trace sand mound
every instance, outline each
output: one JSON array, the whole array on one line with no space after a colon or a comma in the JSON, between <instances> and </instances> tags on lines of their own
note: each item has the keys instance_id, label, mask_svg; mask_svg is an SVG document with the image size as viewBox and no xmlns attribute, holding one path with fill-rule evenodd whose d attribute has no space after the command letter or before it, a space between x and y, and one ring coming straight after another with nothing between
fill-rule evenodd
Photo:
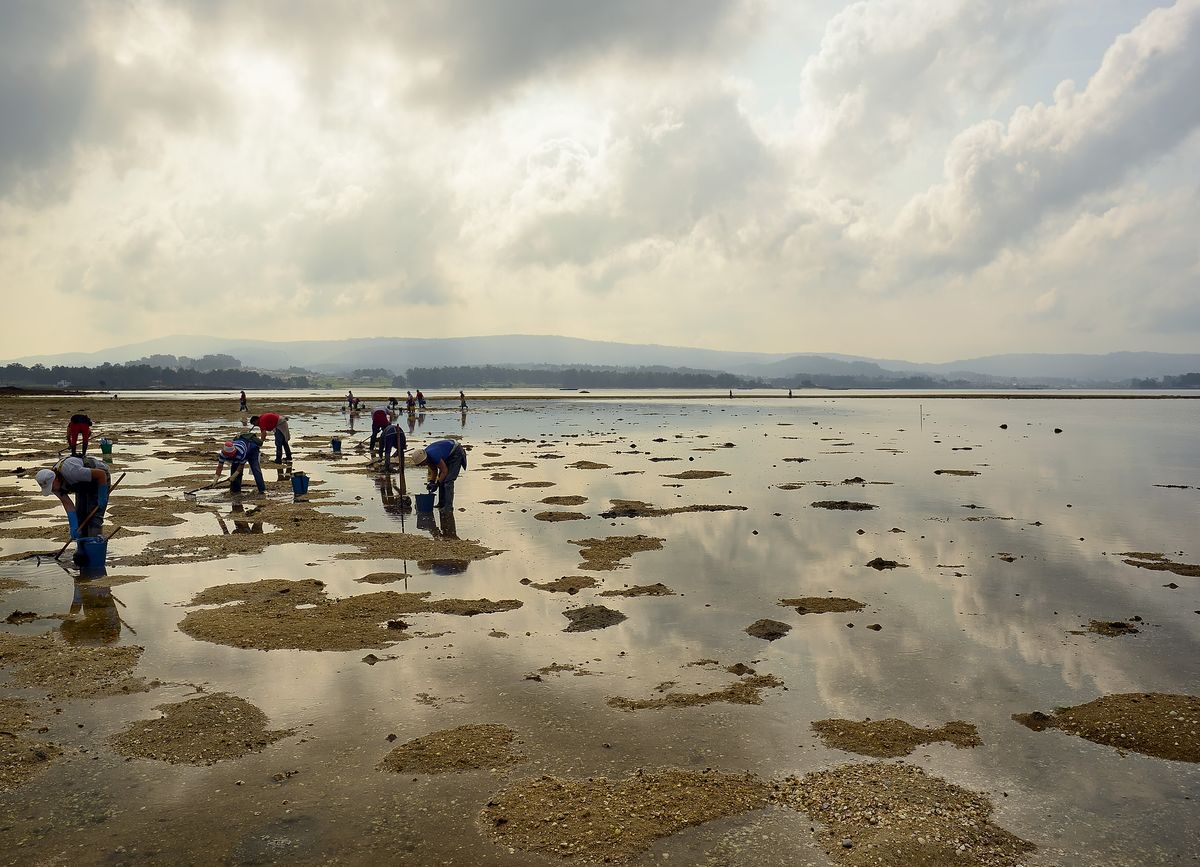
<instances>
[{"instance_id":1,"label":"sand mound","mask_svg":"<svg viewBox=\"0 0 1200 867\"><path fill-rule=\"evenodd\" d=\"M927 865L931 867L967 867L971 865L1015 867L1034 846L988 821L994 808L986 798L926 774L921 768L903 764L850 764L805 775L804 779L788 778L776 784L773 800L795 807L826 827L818 834L827 853L839 863L853 867Z\"/></svg>"},{"instance_id":2,"label":"sand mound","mask_svg":"<svg viewBox=\"0 0 1200 867\"><path fill-rule=\"evenodd\" d=\"M605 778L568 780L547 776L523 782L492 796L479 819L498 844L552 857L593 862L624 861L647 849L656 840L676 833L685 828L762 807L767 803L768 787L754 776L669 769L646 773L640 772L623 780L611 781Z\"/></svg>"},{"instance_id":3,"label":"sand mound","mask_svg":"<svg viewBox=\"0 0 1200 867\"><path fill-rule=\"evenodd\" d=\"M1055 728L1096 743L1166 759L1200 763L1200 697L1187 695L1152 693L1108 694L1079 706L1057 708L1053 715L1036 711L1026 714L1013 714L1012 719L1035 731Z\"/></svg>"},{"instance_id":4,"label":"sand mound","mask_svg":"<svg viewBox=\"0 0 1200 867\"><path fill-rule=\"evenodd\" d=\"M564 576L553 581L541 583L530 583L534 588L550 592L563 592L573 595L582 589L588 589L598 586L599 582L595 579L587 576Z\"/></svg>"},{"instance_id":5,"label":"sand mound","mask_svg":"<svg viewBox=\"0 0 1200 867\"><path fill-rule=\"evenodd\" d=\"M780 600L779 604L786 607L793 607L800 614L840 613L858 611L864 608L865 604L849 598L835 597L800 597Z\"/></svg>"},{"instance_id":6,"label":"sand mound","mask_svg":"<svg viewBox=\"0 0 1200 867\"><path fill-rule=\"evenodd\" d=\"M0 667L13 669L11 684L45 689L51 698L94 698L150 690L150 685L145 680L131 675L143 651L141 646L97 647L67 645L55 632L35 636L0 634Z\"/></svg>"},{"instance_id":7,"label":"sand mound","mask_svg":"<svg viewBox=\"0 0 1200 867\"><path fill-rule=\"evenodd\" d=\"M179 623L179 630L194 638L228 646L265 650L286 649L311 650L352 650L387 647L408 637L399 621L394 620L399 614L440 613L467 616L511 610L521 607L519 600L473 600L451 599L429 600L429 592L405 593L386 591L330 600L322 582L310 579L295 581L270 579L250 583L222 585L204 590L193 598L191 605L217 605L222 607L192 611Z\"/></svg>"},{"instance_id":8,"label":"sand mound","mask_svg":"<svg viewBox=\"0 0 1200 867\"><path fill-rule=\"evenodd\" d=\"M763 703L761 694L763 689L781 687L784 682L771 675L753 675L744 678L724 689L705 693L668 693L661 698L643 699L632 699L621 697L610 697L605 701L609 706L619 709L629 711L670 707L688 707L719 703L754 705L759 705Z\"/></svg>"},{"instance_id":9,"label":"sand mound","mask_svg":"<svg viewBox=\"0 0 1200 867\"><path fill-rule=\"evenodd\" d=\"M506 766L525 761L525 757L513 752L511 746L516 734L505 726L493 724L463 726L435 732L407 742L393 749L378 765L379 769L397 772L434 774Z\"/></svg>"},{"instance_id":10,"label":"sand mound","mask_svg":"<svg viewBox=\"0 0 1200 867\"><path fill-rule=\"evenodd\" d=\"M890 758L908 755L919 745L943 741L951 743L960 749L981 745L975 725L961 721L952 721L938 728L919 728L899 719L853 721L844 719L824 719L811 723L813 729L827 746L877 758Z\"/></svg>"},{"instance_id":11,"label":"sand mound","mask_svg":"<svg viewBox=\"0 0 1200 867\"><path fill-rule=\"evenodd\" d=\"M589 605L578 608L567 610L562 613L570 622L563 632L578 632L591 631L606 628L617 624L627 619L626 615L616 610L600 605Z\"/></svg>"},{"instance_id":12,"label":"sand mound","mask_svg":"<svg viewBox=\"0 0 1200 867\"><path fill-rule=\"evenodd\" d=\"M760 619L749 626L743 631L754 637L769 641L773 641L785 636L792 628L789 624L769 619Z\"/></svg>"},{"instance_id":13,"label":"sand mound","mask_svg":"<svg viewBox=\"0 0 1200 867\"><path fill-rule=\"evenodd\" d=\"M672 474L663 474L662 477L684 480L696 480L713 478L731 475L725 471L705 470L690 470Z\"/></svg>"},{"instance_id":14,"label":"sand mound","mask_svg":"<svg viewBox=\"0 0 1200 867\"><path fill-rule=\"evenodd\" d=\"M850 501L815 501L811 503L811 507L833 510L841 510L860 511L873 510L879 508L875 505L866 503Z\"/></svg>"},{"instance_id":15,"label":"sand mound","mask_svg":"<svg viewBox=\"0 0 1200 867\"><path fill-rule=\"evenodd\" d=\"M547 522L558 522L582 520L586 520L590 517L583 513L567 511L545 511L533 515L536 520Z\"/></svg>"},{"instance_id":16,"label":"sand mound","mask_svg":"<svg viewBox=\"0 0 1200 867\"><path fill-rule=\"evenodd\" d=\"M597 594L602 597L625 597L630 598L646 596L660 596L677 595L668 587L660 582L650 585L636 585L619 589L605 591Z\"/></svg>"},{"instance_id":17,"label":"sand mound","mask_svg":"<svg viewBox=\"0 0 1200 867\"><path fill-rule=\"evenodd\" d=\"M612 509L601 513L601 517L610 519L621 517L637 518L644 517L658 517L684 513L732 511L734 510L743 511L748 507L736 505L714 505L702 504L678 507L658 508L649 503L636 500L611 499Z\"/></svg>"},{"instance_id":18,"label":"sand mound","mask_svg":"<svg viewBox=\"0 0 1200 867\"><path fill-rule=\"evenodd\" d=\"M578 568L590 571L611 571L625 566L620 561L639 552L661 549L665 539L640 535L634 536L612 536L601 539L593 538L577 540L568 540L570 544L581 546L580 555L583 559Z\"/></svg>"},{"instance_id":19,"label":"sand mound","mask_svg":"<svg viewBox=\"0 0 1200 867\"><path fill-rule=\"evenodd\" d=\"M160 719L137 722L109 740L112 746L119 755L160 760L173 764L206 765L260 751L271 743L294 734L294 730L270 730L266 728L267 718L259 708L241 698L224 693L199 696L179 703L158 705L155 709L164 712Z\"/></svg>"},{"instance_id":20,"label":"sand mound","mask_svg":"<svg viewBox=\"0 0 1200 867\"><path fill-rule=\"evenodd\" d=\"M588 501L588 497L579 495L565 495L561 496L551 496L541 499L540 502L548 505L571 506L581 505Z\"/></svg>"}]
</instances>

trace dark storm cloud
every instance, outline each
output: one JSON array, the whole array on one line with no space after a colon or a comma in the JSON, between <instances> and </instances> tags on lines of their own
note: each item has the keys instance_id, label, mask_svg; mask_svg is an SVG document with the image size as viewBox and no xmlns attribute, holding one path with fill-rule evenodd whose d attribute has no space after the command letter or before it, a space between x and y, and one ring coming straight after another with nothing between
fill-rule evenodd
<instances>
[{"instance_id":1,"label":"dark storm cloud","mask_svg":"<svg viewBox=\"0 0 1200 867\"><path fill-rule=\"evenodd\" d=\"M488 0L418 0L402 4L378 0L332 3L309 0L274 0L250 4L221 0L178 0L174 7L186 12L196 27L218 34L253 33L271 51L303 53L313 90L319 91L359 47L382 44L424 70L408 87L412 94L442 107L471 107L501 97L535 76L566 74L607 58L642 64L668 64L680 59L695 60L740 44L758 22L759 0L692 0L684 5L670 0Z\"/></svg>"},{"instance_id":2,"label":"dark storm cloud","mask_svg":"<svg viewBox=\"0 0 1200 867\"><path fill-rule=\"evenodd\" d=\"M441 73L422 85L431 96L467 102L481 101L539 74L559 72L607 57L650 63L669 62L678 58L695 58L723 48L746 32L754 17L752 7L732 0L696 0L683 4L669 0L515 0L479 3L469 0L432 0L420 4L417 12L406 20L402 33L409 47L443 64Z\"/></svg>"},{"instance_id":3,"label":"dark storm cloud","mask_svg":"<svg viewBox=\"0 0 1200 867\"><path fill-rule=\"evenodd\" d=\"M59 166L70 154L75 135L86 122L94 95L97 61L83 37L86 22L74 4L43 2L39 0L15 0L0 4L0 199L19 186L33 184L42 170Z\"/></svg>"}]
</instances>

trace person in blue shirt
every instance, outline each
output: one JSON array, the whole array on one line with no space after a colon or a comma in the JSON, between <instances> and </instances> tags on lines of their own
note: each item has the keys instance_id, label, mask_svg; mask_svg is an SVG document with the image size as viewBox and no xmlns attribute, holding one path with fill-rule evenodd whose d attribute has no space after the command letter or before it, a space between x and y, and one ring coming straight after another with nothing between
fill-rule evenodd
<instances>
[{"instance_id":1,"label":"person in blue shirt","mask_svg":"<svg viewBox=\"0 0 1200 867\"><path fill-rule=\"evenodd\" d=\"M429 491L438 493L438 501L434 507L445 510L452 509L454 500L454 483L461 470L467 469L467 458L465 450L459 442L448 439L442 439L429 444L425 447L414 450L412 460L414 466L426 466L430 473L430 481L426 484Z\"/></svg>"},{"instance_id":2,"label":"person in blue shirt","mask_svg":"<svg viewBox=\"0 0 1200 867\"><path fill-rule=\"evenodd\" d=\"M249 464L259 493L265 493L265 485L260 466L260 456L261 442L251 434L244 434L226 442L218 456L218 464L214 480L214 484L220 477L226 461L230 462L230 493L240 493L242 477L245 465Z\"/></svg>"},{"instance_id":3,"label":"person in blue shirt","mask_svg":"<svg viewBox=\"0 0 1200 867\"><path fill-rule=\"evenodd\" d=\"M403 468L403 453L407 446L406 436L399 425L393 422L383 428L380 440L380 446L385 472L391 473L390 465L391 453L395 451L398 465Z\"/></svg>"}]
</instances>

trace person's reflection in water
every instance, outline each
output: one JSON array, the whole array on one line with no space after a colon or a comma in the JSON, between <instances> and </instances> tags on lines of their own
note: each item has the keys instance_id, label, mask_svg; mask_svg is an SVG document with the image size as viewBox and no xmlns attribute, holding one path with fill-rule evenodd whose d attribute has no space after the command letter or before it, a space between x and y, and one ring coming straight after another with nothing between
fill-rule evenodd
<instances>
[{"instance_id":1,"label":"person's reflection in water","mask_svg":"<svg viewBox=\"0 0 1200 867\"><path fill-rule=\"evenodd\" d=\"M467 421L467 411L465 407L461 411L461 427L465 428Z\"/></svg>"},{"instance_id":2,"label":"person's reflection in water","mask_svg":"<svg viewBox=\"0 0 1200 867\"><path fill-rule=\"evenodd\" d=\"M435 538L458 539L455 514L451 508L434 512L417 512L417 529L428 531ZM438 518L441 522L439 527Z\"/></svg>"},{"instance_id":3,"label":"person's reflection in water","mask_svg":"<svg viewBox=\"0 0 1200 867\"><path fill-rule=\"evenodd\" d=\"M416 427L416 416L410 407L407 417L408 429L409 434L414 434Z\"/></svg>"},{"instance_id":4,"label":"person's reflection in water","mask_svg":"<svg viewBox=\"0 0 1200 867\"><path fill-rule=\"evenodd\" d=\"M426 412L420 412L417 416L417 423L418 427L423 427L426 420Z\"/></svg>"},{"instance_id":5,"label":"person's reflection in water","mask_svg":"<svg viewBox=\"0 0 1200 867\"><path fill-rule=\"evenodd\" d=\"M259 520L255 521L249 519L258 512L257 508L252 512L246 512L243 504L234 502L231 507L231 517L234 526L231 531L220 514L216 517L225 535L236 534L263 534L263 521Z\"/></svg>"},{"instance_id":6,"label":"person's reflection in water","mask_svg":"<svg viewBox=\"0 0 1200 867\"><path fill-rule=\"evenodd\" d=\"M392 473L383 473L376 477L375 483L380 492L381 500L385 513L402 522L412 511L412 504L411 499L406 493L403 474L402 471L398 478L399 484L394 484Z\"/></svg>"},{"instance_id":7,"label":"person's reflection in water","mask_svg":"<svg viewBox=\"0 0 1200 867\"><path fill-rule=\"evenodd\" d=\"M74 582L74 594L68 619L64 619L60 626L61 637L69 644L80 646L98 646L114 643L120 638L121 620L110 587L91 586L86 579Z\"/></svg>"}]
</instances>

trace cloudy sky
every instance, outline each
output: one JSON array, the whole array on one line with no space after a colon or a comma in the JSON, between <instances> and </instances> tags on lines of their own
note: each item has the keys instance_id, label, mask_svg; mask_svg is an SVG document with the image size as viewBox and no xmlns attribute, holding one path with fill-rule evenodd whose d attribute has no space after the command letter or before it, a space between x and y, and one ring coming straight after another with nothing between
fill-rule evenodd
<instances>
[{"instance_id":1,"label":"cloudy sky","mask_svg":"<svg viewBox=\"0 0 1200 867\"><path fill-rule=\"evenodd\" d=\"M360 0L196 0L189 2L0 2L0 278L8 316L0 357L94 349L175 333L282 339L525 333L778 352L822 351L934 361L1001 352L1197 351L1200 331L1200 0L603 0Z\"/></svg>"}]
</instances>

